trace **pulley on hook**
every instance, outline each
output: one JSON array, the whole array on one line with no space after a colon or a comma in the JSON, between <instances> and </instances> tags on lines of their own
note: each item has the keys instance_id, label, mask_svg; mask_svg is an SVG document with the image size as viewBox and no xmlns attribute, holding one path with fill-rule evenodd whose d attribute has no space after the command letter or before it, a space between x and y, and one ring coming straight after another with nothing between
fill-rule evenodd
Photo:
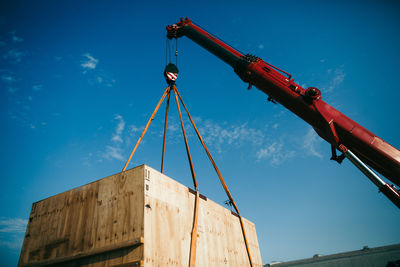
<instances>
[{"instance_id":1,"label":"pulley on hook","mask_svg":"<svg viewBox=\"0 0 400 267\"><path fill-rule=\"evenodd\" d=\"M170 86L174 84L178 76L179 71L177 66L178 64L178 42L176 38L175 41L175 46L173 42L171 42L169 38L167 38L166 45L166 66L164 72L164 76L166 80L166 81ZM171 45L173 50L176 52L174 53L175 59L175 63L176 64L172 63L172 60Z\"/></svg>"}]
</instances>

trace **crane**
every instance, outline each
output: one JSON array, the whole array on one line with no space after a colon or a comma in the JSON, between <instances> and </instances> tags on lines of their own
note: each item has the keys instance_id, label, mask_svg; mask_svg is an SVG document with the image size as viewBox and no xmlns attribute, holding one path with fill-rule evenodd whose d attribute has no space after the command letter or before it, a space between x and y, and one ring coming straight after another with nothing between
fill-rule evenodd
<instances>
[{"instance_id":1,"label":"crane","mask_svg":"<svg viewBox=\"0 0 400 267\"><path fill-rule=\"evenodd\" d=\"M292 75L268 63L256 56L249 54L243 54L192 22L189 18L181 18L179 22L166 26L168 39L176 39L185 36L192 40L219 58L232 67L234 71L244 82L249 84L249 90L253 85L268 96L268 100L279 103L295 114L313 127L317 134L331 145L332 159L340 163L347 158L369 178L380 190L388 198L400 209L400 191L393 185L388 184L377 175L371 168L377 171L399 187L400 185L400 151L322 100L321 91L315 87L304 88L295 82ZM337 156L337 149L343 154Z\"/></svg>"}]
</instances>

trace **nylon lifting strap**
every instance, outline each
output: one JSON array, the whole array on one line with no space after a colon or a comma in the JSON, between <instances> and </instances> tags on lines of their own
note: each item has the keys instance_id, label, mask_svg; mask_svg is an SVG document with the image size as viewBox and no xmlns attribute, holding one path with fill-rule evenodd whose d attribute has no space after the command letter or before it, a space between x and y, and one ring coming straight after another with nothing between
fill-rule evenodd
<instances>
[{"instance_id":1,"label":"nylon lifting strap","mask_svg":"<svg viewBox=\"0 0 400 267\"><path fill-rule=\"evenodd\" d=\"M195 267L196 252L197 234L197 229L199 198L199 193L197 181L194 170L191 156L186 135L185 131L181 112L178 99L178 98L174 89L174 93L179 114L181 123L182 130L185 142L186 149L191 171L193 181L196 192L194 207L194 213L192 229L191 236L191 240L189 260L189 267ZM129 157L122 171L123 173L129 164L131 159L144 136L147 131L166 95L167 95L167 101L164 127L163 146L162 151L161 174L163 170L165 151L165 147L167 126L169 106L169 102L170 98L171 88L167 87L151 116L141 135Z\"/></svg>"},{"instance_id":2,"label":"nylon lifting strap","mask_svg":"<svg viewBox=\"0 0 400 267\"><path fill-rule=\"evenodd\" d=\"M189 258L189 267L195 267L196 253L197 229L198 213L199 193L197 181L193 166L193 164L190 152L186 135L180 107L179 102L177 95L176 85L173 85L173 89L174 93L181 124L182 131L184 138L186 149L187 154L190 165L190 166L192 177L196 192L194 208L194 215L191 236L191 242Z\"/></svg>"},{"instance_id":3,"label":"nylon lifting strap","mask_svg":"<svg viewBox=\"0 0 400 267\"><path fill-rule=\"evenodd\" d=\"M132 157L141 141L148 128L152 121L160 106L170 89L170 87L167 87L157 105L151 116L144 129L140 137L130 155L122 171L123 172L124 172L129 164Z\"/></svg>"},{"instance_id":4,"label":"nylon lifting strap","mask_svg":"<svg viewBox=\"0 0 400 267\"><path fill-rule=\"evenodd\" d=\"M167 87L153 112L142 133L130 155L122 171L123 173L131 161L132 157L144 136L148 129L165 97L167 96L167 102L164 129L163 144L162 153L161 172L163 172L165 150L166 134L169 106L170 94L172 89L174 93L181 124L182 132L184 137L185 145L193 181L196 192L194 207L194 212L191 236L191 242L189 260L189 267L195 267L197 233L198 219L199 193L197 181L194 170L191 156L182 117L179 100L184 108L193 127L215 170L223 187L239 218L241 228L249 261L251 267L253 267L253 264L251 255L242 217L236 204L218 168L202 138L178 90L177 89L175 84L172 84L171 87Z\"/></svg>"},{"instance_id":5,"label":"nylon lifting strap","mask_svg":"<svg viewBox=\"0 0 400 267\"><path fill-rule=\"evenodd\" d=\"M167 129L168 116L169 108L170 94L170 90L168 90L167 102L166 107L165 121L164 126L163 144L162 153L161 169L161 173L163 173L164 160L165 152L166 133Z\"/></svg>"},{"instance_id":6,"label":"nylon lifting strap","mask_svg":"<svg viewBox=\"0 0 400 267\"><path fill-rule=\"evenodd\" d=\"M247 252L249 260L250 266L252 267L253 265L252 259L246 234L244 226L242 217L236 204L234 201L232 196L219 170L209 151L202 138L192 118L177 89L175 85L173 85L174 90L178 95L181 102L195 130L197 135L207 154L216 172L225 191L228 197L235 209L240 221L241 228L243 235Z\"/></svg>"}]
</instances>

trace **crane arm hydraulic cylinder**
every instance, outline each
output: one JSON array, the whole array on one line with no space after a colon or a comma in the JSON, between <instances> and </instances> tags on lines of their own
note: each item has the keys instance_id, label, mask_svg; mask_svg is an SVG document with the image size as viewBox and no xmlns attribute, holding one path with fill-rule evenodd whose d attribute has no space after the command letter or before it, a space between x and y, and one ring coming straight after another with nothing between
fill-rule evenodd
<instances>
[{"instance_id":1,"label":"crane arm hydraulic cylinder","mask_svg":"<svg viewBox=\"0 0 400 267\"><path fill-rule=\"evenodd\" d=\"M196 25L190 20L186 18L173 25L167 26L167 37L171 39L186 36L206 49L231 66L241 79L251 87L253 85L268 95L269 99L278 102L311 125L319 135L333 146L338 149L340 144L344 145L350 150L361 160L396 184L400 186L400 151L371 132L326 103L321 98L321 92L316 88L312 87L305 89L295 82L291 75L252 55L244 55L219 39Z\"/></svg>"}]
</instances>

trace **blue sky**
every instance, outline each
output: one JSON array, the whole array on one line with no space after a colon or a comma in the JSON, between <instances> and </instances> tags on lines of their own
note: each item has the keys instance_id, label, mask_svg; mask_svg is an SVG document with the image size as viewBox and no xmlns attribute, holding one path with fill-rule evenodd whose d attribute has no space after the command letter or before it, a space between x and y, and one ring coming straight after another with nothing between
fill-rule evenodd
<instances>
[{"instance_id":1,"label":"blue sky","mask_svg":"<svg viewBox=\"0 0 400 267\"><path fill-rule=\"evenodd\" d=\"M395 1L246 1L191 2L171 1L22 1L0 1L0 117L2 128L0 135L1 154L0 223L0 256L3 266L14 266L17 262L29 212L33 202L118 172L123 166L166 85L162 73L165 63L165 25L177 22L181 16L187 16L198 24L245 53L252 53L291 73L299 85L320 87L325 101L396 147L400 148L400 131L398 75L400 68L400 30L399 3ZM295 260L318 254L327 254L360 249L365 245L372 247L400 243L400 214L398 209L377 191L376 187L347 161L340 165L329 160L331 147L316 136L311 127L281 106L267 102L266 96L256 89L249 90L226 64L188 39L183 37L179 42L179 75L177 87L196 121L243 215L256 224L263 262ZM188 186L192 185L176 108L172 105L164 170L167 175ZM222 204L226 198L214 172L192 130L188 128L189 142L201 193ZM144 163L155 168L160 167L164 105L136 153L130 167Z\"/></svg>"}]
</instances>

